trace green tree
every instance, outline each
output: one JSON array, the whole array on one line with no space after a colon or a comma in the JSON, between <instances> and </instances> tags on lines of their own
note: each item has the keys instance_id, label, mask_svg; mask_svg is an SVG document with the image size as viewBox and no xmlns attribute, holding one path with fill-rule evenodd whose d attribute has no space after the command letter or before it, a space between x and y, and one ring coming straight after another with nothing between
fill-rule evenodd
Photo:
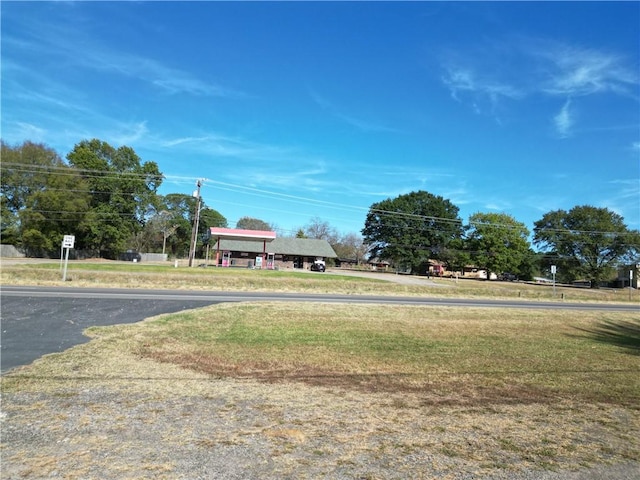
<instances>
[{"instance_id":1,"label":"green tree","mask_svg":"<svg viewBox=\"0 0 640 480\"><path fill-rule=\"evenodd\" d=\"M212 227L227 228L228 224L227 219L218 211L207 207L203 207L200 213L200 216L196 249L203 248L208 245L210 245L211 238L210 229Z\"/></svg>"},{"instance_id":2,"label":"green tree","mask_svg":"<svg viewBox=\"0 0 640 480\"><path fill-rule=\"evenodd\" d=\"M22 234L22 244L25 250L26 256L37 257L45 256L49 252L53 250L53 245L49 238L46 237L43 233L36 229L27 228Z\"/></svg>"},{"instance_id":3,"label":"green tree","mask_svg":"<svg viewBox=\"0 0 640 480\"><path fill-rule=\"evenodd\" d=\"M369 247L369 256L392 261L398 266L408 265L414 270L425 270L429 259L441 259L448 245L462 234L462 223L458 216L459 209L448 200L425 191L417 191L373 204L369 209L362 232L365 242Z\"/></svg>"},{"instance_id":4,"label":"green tree","mask_svg":"<svg viewBox=\"0 0 640 480\"><path fill-rule=\"evenodd\" d=\"M153 248L161 252L164 245L166 251L175 256L186 256L189 251L197 199L190 195L174 193L159 197L157 211L151 218L145 228L152 232L148 235L154 237ZM226 228L228 224L227 219L219 212L206 206L201 198L200 210L200 217L197 235L197 250L208 243L210 227L221 227Z\"/></svg>"},{"instance_id":5,"label":"green tree","mask_svg":"<svg viewBox=\"0 0 640 480\"><path fill-rule=\"evenodd\" d=\"M238 229L253 230L272 231L272 226L268 223L262 220L255 218L246 216L239 219L236 224L236 228Z\"/></svg>"},{"instance_id":6,"label":"green tree","mask_svg":"<svg viewBox=\"0 0 640 480\"><path fill-rule=\"evenodd\" d=\"M186 256L189 252L192 229L197 199L190 195L174 193L160 198L160 213L161 217L158 221L158 230L166 237L164 243L168 252L177 257Z\"/></svg>"},{"instance_id":7,"label":"green tree","mask_svg":"<svg viewBox=\"0 0 640 480\"><path fill-rule=\"evenodd\" d=\"M0 198L0 238L2 239L2 243L17 245L20 243L19 238L20 238L19 231L19 216L10 209L9 204L6 197L3 194Z\"/></svg>"},{"instance_id":8,"label":"green tree","mask_svg":"<svg viewBox=\"0 0 640 480\"><path fill-rule=\"evenodd\" d=\"M113 258L126 249L127 244L142 228L156 202L157 190L162 181L162 175L154 162L142 162L134 150L126 146L115 148L103 141L95 139L79 142L67 156L69 162L82 176L88 185L88 190L91 196L90 211L80 226L81 230L78 241L80 248L99 250L101 254Z\"/></svg>"},{"instance_id":9,"label":"green tree","mask_svg":"<svg viewBox=\"0 0 640 480\"><path fill-rule=\"evenodd\" d=\"M440 254L438 260L444 262L448 270L452 272L459 271L457 272L462 272L465 266L467 266L473 263L471 257L470 253L467 248L466 239L462 237L457 237L450 241L448 245L440 251Z\"/></svg>"},{"instance_id":10,"label":"green tree","mask_svg":"<svg viewBox=\"0 0 640 480\"><path fill-rule=\"evenodd\" d=\"M159 212L145 225L145 229L151 230L151 238L155 239L156 246L159 250L158 244L162 243L161 253L165 255L166 249L167 239L175 233L179 225L174 221L173 214L169 211L164 209Z\"/></svg>"},{"instance_id":11,"label":"green tree","mask_svg":"<svg viewBox=\"0 0 640 480\"><path fill-rule=\"evenodd\" d=\"M45 188L32 194L27 200L26 208L21 212L22 226L25 230L30 229L38 230L46 241L47 248L43 247L41 254L57 255L60 251L60 246L64 235L70 234L75 235L89 210L90 197L86 189L86 184L74 169L64 166L54 172L48 176Z\"/></svg>"},{"instance_id":12,"label":"green tree","mask_svg":"<svg viewBox=\"0 0 640 480\"><path fill-rule=\"evenodd\" d=\"M560 210L548 212L538 221L534 223L534 242L546 255L547 261L559 265L559 270L567 279L586 278L591 282L592 288L597 288L602 282L611 278L617 266L626 263L637 263L640 253L640 233L636 230L629 230L625 224L623 217L608 209L585 205L573 207L570 211Z\"/></svg>"},{"instance_id":13,"label":"green tree","mask_svg":"<svg viewBox=\"0 0 640 480\"><path fill-rule=\"evenodd\" d=\"M210 227L227 228L228 224L227 220L221 213L216 210L206 207L201 210L199 226L200 226L200 233L203 234L209 231Z\"/></svg>"},{"instance_id":14,"label":"green tree","mask_svg":"<svg viewBox=\"0 0 640 480\"><path fill-rule=\"evenodd\" d=\"M46 185L48 176L54 170L65 166L63 161L54 150L44 145L26 141L22 144L12 147L2 141L0 144L2 161L0 165L1 171L0 182L2 195L5 200L7 210L16 215L26 206L27 200L34 192L39 191Z\"/></svg>"},{"instance_id":15,"label":"green tree","mask_svg":"<svg viewBox=\"0 0 640 480\"><path fill-rule=\"evenodd\" d=\"M21 145L11 146L2 141L0 145L0 157L2 161L0 165L0 178L1 234L3 243L14 244L18 246L23 246L22 233L27 230L21 225L20 213L26 206L27 200L34 192L42 190L46 184L46 178L51 169L63 165L62 161L55 151L43 145L25 141Z\"/></svg>"},{"instance_id":16,"label":"green tree","mask_svg":"<svg viewBox=\"0 0 640 480\"><path fill-rule=\"evenodd\" d=\"M509 215L500 213L476 213L470 217L466 242L472 261L479 267L487 270L487 279L493 273L507 272L520 274L523 270L527 260L532 254L528 238L530 233L524 224L517 221Z\"/></svg>"},{"instance_id":17,"label":"green tree","mask_svg":"<svg viewBox=\"0 0 640 480\"><path fill-rule=\"evenodd\" d=\"M75 169L66 165L55 151L43 145L25 142L21 145L14 148L2 143L2 230L3 240L23 246L29 255L41 256L58 254L63 235L76 233L89 208L89 197L86 184Z\"/></svg>"}]
</instances>

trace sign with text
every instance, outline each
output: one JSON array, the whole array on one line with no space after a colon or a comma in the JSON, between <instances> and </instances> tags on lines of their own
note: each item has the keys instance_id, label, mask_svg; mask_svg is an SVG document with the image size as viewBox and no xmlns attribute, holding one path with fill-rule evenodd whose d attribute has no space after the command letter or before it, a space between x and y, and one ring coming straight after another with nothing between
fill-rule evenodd
<instances>
[{"instance_id":1,"label":"sign with text","mask_svg":"<svg viewBox=\"0 0 640 480\"><path fill-rule=\"evenodd\" d=\"M65 248L74 248L75 239L75 235L65 235L63 239L62 247Z\"/></svg>"}]
</instances>

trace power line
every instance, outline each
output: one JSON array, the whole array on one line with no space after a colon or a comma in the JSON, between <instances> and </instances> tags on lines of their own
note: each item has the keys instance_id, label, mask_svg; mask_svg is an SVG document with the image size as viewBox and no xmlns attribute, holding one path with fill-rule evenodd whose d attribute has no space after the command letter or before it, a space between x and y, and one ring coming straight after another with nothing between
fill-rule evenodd
<instances>
[{"instance_id":1,"label":"power line","mask_svg":"<svg viewBox=\"0 0 640 480\"><path fill-rule=\"evenodd\" d=\"M118 177L138 177L141 179L148 179L152 177L166 178L163 174L155 175L151 173L121 172L114 170L108 170L86 169L65 165L55 166L57 165L49 165L25 164L6 162L0 162L0 168L5 169L8 167L15 171L25 173L53 173L60 175L77 176L77 173L81 173L81 176L92 178L102 178L111 176Z\"/></svg>"},{"instance_id":2,"label":"power line","mask_svg":"<svg viewBox=\"0 0 640 480\"><path fill-rule=\"evenodd\" d=\"M244 193L265 198L277 198L294 203L306 205L322 206L347 211L365 212L383 217L447 224L464 227L464 223L460 218L456 219L371 208L292 195L248 186L213 180L205 179L207 183L216 185L218 190L224 190ZM95 178L114 178L129 177L147 180L155 175L144 173L123 172L89 169L82 169L71 166L40 165L3 162L0 165L3 169L10 167L19 172L26 173L54 173L60 175L77 176L77 172L82 173L84 177ZM628 236L636 234L632 232L620 232L551 228L546 227L537 230L537 232L551 232L575 235L584 234L593 235ZM466 226L511 229L528 228L523 224L516 225L470 221ZM103 191L57 189L52 188L46 190L57 191L66 191L79 193L102 194L109 194L115 192ZM186 177L160 174L159 179L172 179L193 180L193 177ZM415 229L416 225L397 224L394 228L410 228ZM117 194L136 196L134 192L118 191ZM432 225L423 225L421 229L438 230ZM299 215L301 213L279 210L273 210L282 213L293 213Z\"/></svg>"}]
</instances>

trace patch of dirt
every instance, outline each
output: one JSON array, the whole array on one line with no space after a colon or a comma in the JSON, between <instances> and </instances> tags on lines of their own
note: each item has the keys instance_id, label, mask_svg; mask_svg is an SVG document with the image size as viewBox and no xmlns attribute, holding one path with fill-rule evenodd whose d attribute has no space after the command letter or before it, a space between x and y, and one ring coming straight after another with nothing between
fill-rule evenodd
<instances>
[{"instance_id":1,"label":"patch of dirt","mask_svg":"<svg viewBox=\"0 0 640 480\"><path fill-rule=\"evenodd\" d=\"M636 409L570 400L513 403L494 401L487 392L479 392L481 401L460 402L460 397L407 391L377 390L368 386L354 388L353 378L342 377L338 383L326 382L317 376L306 382L288 379L222 378L131 354L100 350L93 342L44 359L2 377L1 479L79 478L86 479L338 479L466 479L565 480L575 474L581 479L612 464L603 478L623 478L640 470L640 412ZM512 396L522 399L528 392L516 391Z\"/></svg>"}]
</instances>

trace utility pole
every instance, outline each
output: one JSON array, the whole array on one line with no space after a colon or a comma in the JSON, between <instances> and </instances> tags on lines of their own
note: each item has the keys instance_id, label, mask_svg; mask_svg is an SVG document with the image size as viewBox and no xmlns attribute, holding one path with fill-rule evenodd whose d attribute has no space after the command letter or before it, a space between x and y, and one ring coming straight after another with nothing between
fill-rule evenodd
<instances>
[{"instance_id":1,"label":"utility pole","mask_svg":"<svg viewBox=\"0 0 640 480\"><path fill-rule=\"evenodd\" d=\"M200 209L201 199L200 194L200 190L202 183L201 179L198 179L196 183L197 189L192 195L197 199L196 203L196 207L194 221L191 238L189 256L188 266L191 267L193 266L193 260L195 256L195 253L197 241L197 234L199 223Z\"/></svg>"}]
</instances>

